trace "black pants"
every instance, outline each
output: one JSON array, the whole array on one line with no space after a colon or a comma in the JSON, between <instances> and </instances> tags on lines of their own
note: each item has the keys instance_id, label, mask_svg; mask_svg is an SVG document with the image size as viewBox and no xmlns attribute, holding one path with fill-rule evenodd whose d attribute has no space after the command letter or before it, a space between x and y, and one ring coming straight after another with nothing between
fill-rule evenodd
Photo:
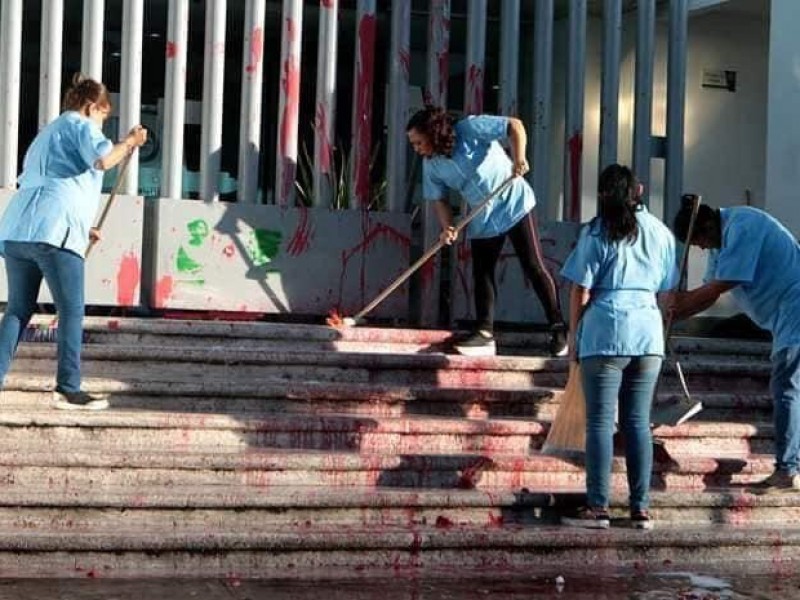
<instances>
[{"instance_id":1,"label":"black pants","mask_svg":"<svg viewBox=\"0 0 800 600\"><path fill-rule=\"evenodd\" d=\"M550 325L562 323L563 317L560 309L557 290L554 279L546 267L539 237L536 217L532 210L506 233L495 237L471 240L472 263L477 322L477 329L493 331L495 301L497 292L495 278L496 267L507 235L511 241L525 276L530 282L543 306Z\"/></svg>"}]
</instances>

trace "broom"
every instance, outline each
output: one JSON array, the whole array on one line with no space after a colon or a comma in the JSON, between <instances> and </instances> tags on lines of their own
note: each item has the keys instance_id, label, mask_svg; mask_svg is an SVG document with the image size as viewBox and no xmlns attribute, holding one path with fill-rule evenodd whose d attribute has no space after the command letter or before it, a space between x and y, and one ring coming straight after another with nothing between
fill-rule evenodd
<instances>
[{"instance_id":1,"label":"broom","mask_svg":"<svg viewBox=\"0 0 800 600\"><path fill-rule=\"evenodd\" d=\"M330 315L326 320L326 324L332 327L338 328L355 326L361 324L364 316L370 312L404 283L407 279L441 250L445 245L440 239L432 246L412 265L402 273L373 300L357 313L351 317L340 316L337 311L331 311ZM458 223L454 229L455 233L459 234L493 199L505 191L512 183L517 175L512 175L487 196Z\"/></svg>"},{"instance_id":2,"label":"broom","mask_svg":"<svg viewBox=\"0 0 800 600\"><path fill-rule=\"evenodd\" d=\"M571 459L581 459L585 453L586 421L586 408L581 379L580 365L576 362L571 362L569 370L569 376L559 408L542 448L541 453Z\"/></svg>"},{"instance_id":3,"label":"broom","mask_svg":"<svg viewBox=\"0 0 800 600\"><path fill-rule=\"evenodd\" d=\"M38 342L51 343L57 341L57 326L58 320L56 316L49 324L35 325L28 325L22 333L19 341L31 343L40 343ZM101 230L124 179L126 173L133 153L129 152L120 164L119 170L115 184L99 218L97 223L94 228ZM92 238L89 243L85 252L85 258L88 258L97 240Z\"/></svg>"}]
</instances>

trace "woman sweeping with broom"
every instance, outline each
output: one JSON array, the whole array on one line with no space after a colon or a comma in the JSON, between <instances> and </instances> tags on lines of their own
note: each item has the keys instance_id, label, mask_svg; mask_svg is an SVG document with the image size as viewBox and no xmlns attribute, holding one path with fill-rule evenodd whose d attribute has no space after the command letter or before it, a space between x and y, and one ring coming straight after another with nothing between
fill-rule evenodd
<instances>
[{"instance_id":1,"label":"woman sweeping with broom","mask_svg":"<svg viewBox=\"0 0 800 600\"><path fill-rule=\"evenodd\" d=\"M134 127L121 143L114 144L102 134L101 126L112 110L109 94L102 83L76 76L64 100L64 112L39 132L27 151L18 188L0 221L0 251L4 257L8 283L8 304L0 326L0 384L4 380L20 339L35 309L42 278L46 281L55 303L59 321L57 344L58 364L54 399L56 408L94 410L107 408L108 400L81 392L80 358L84 309L84 252L90 239L99 239L99 232L91 227L98 207L104 170L112 168L146 141L146 130L140 126Z\"/></svg>"},{"instance_id":2,"label":"woman sweeping with broom","mask_svg":"<svg viewBox=\"0 0 800 600\"><path fill-rule=\"evenodd\" d=\"M649 512L649 491L653 458L650 425L651 402L663 360L665 345L661 313L657 303L657 293L671 290L678 282L675 241L669 229L646 210L641 201L642 188L628 167L611 164L599 177L599 214L582 230L577 245L562 268L562 276L573 282L570 307L570 331L575 333L576 343L570 344L571 354L580 361L586 408L586 469L587 505L571 517L562 518L563 524L591 528L607 528L611 525L608 510L615 416L618 404L620 425L624 435L631 522L638 529L651 529L652 522Z\"/></svg>"}]
</instances>

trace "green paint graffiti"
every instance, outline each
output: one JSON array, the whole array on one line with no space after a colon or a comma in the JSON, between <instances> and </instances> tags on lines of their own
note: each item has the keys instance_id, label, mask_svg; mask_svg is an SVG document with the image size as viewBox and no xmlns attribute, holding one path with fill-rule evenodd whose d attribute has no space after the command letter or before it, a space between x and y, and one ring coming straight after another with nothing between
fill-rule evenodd
<instances>
[{"instance_id":1,"label":"green paint graffiti","mask_svg":"<svg viewBox=\"0 0 800 600\"><path fill-rule=\"evenodd\" d=\"M176 258L176 267L179 272L184 273L196 273L202 269L202 265L190 257L182 245L180 246Z\"/></svg>"},{"instance_id":2,"label":"green paint graffiti","mask_svg":"<svg viewBox=\"0 0 800 600\"><path fill-rule=\"evenodd\" d=\"M200 246L208 235L210 231L207 222L201 219L197 219L188 223L187 226L190 238L188 243L192 246Z\"/></svg>"},{"instance_id":3,"label":"green paint graffiti","mask_svg":"<svg viewBox=\"0 0 800 600\"><path fill-rule=\"evenodd\" d=\"M278 231L256 229L250 232L250 237L247 244L247 249L250 259L254 266L262 266L272 261L279 252L280 245L282 238L282 233Z\"/></svg>"}]
</instances>

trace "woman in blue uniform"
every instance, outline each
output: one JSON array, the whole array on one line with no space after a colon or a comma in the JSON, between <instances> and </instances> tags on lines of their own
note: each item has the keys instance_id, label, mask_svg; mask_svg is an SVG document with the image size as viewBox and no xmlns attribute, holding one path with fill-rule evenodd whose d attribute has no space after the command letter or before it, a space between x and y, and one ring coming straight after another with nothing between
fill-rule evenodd
<instances>
[{"instance_id":1,"label":"woman in blue uniform","mask_svg":"<svg viewBox=\"0 0 800 600\"><path fill-rule=\"evenodd\" d=\"M635 528L649 529L653 526L649 513L649 491L653 458L650 425L651 402L662 363L665 345L662 318L656 294L670 290L678 283L674 236L663 223L648 212L641 202L642 187L627 167L611 164L599 177L599 214L582 230L577 245L563 266L562 275L573 283L570 298L570 330L575 332L576 342L571 353L580 360L587 414L586 449L587 505L574 516L561 519L566 525L606 529L610 524L608 511L615 414L618 406L620 427L624 435L631 521Z\"/></svg>"},{"instance_id":2,"label":"woman in blue uniform","mask_svg":"<svg viewBox=\"0 0 800 600\"><path fill-rule=\"evenodd\" d=\"M550 353L560 356L566 355L566 334L554 279L545 265L534 209L536 202L533 191L521 176L529 171L526 155L527 138L524 126L519 119L484 115L456 119L440 108L428 107L414 114L407 124L408 138L414 150L423 158L423 194L426 201L433 202L442 228L441 240L448 245L456 241L452 212L448 199L448 190L458 191L470 207L474 207L506 180L512 173L518 176L509 188L491 202L469 225L468 232L471 241L472 263L477 324L474 333L454 346L460 353L473 356L491 356L497 352L493 335L496 291L495 271L506 237L510 239L526 276L543 305L551 330ZM501 148L500 141L508 141L511 157Z\"/></svg>"},{"instance_id":3,"label":"woman in blue uniform","mask_svg":"<svg viewBox=\"0 0 800 600\"><path fill-rule=\"evenodd\" d=\"M26 153L18 190L12 198L0 222L0 250L4 257L8 283L8 305L0 325L0 384L4 380L20 339L35 309L41 281L45 280L54 300L59 319L57 352L58 362L54 402L58 409L102 409L108 406L107 399L92 396L81 391L80 357L84 308L84 253L90 238L99 240L99 232L91 227L98 208L104 171L118 165L126 155L146 142L146 129L137 125L120 143L114 144L103 135L101 127L111 110L109 94L102 83L77 76L66 94L63 113L39 132Z\"/></svg>"}]
</instances>

